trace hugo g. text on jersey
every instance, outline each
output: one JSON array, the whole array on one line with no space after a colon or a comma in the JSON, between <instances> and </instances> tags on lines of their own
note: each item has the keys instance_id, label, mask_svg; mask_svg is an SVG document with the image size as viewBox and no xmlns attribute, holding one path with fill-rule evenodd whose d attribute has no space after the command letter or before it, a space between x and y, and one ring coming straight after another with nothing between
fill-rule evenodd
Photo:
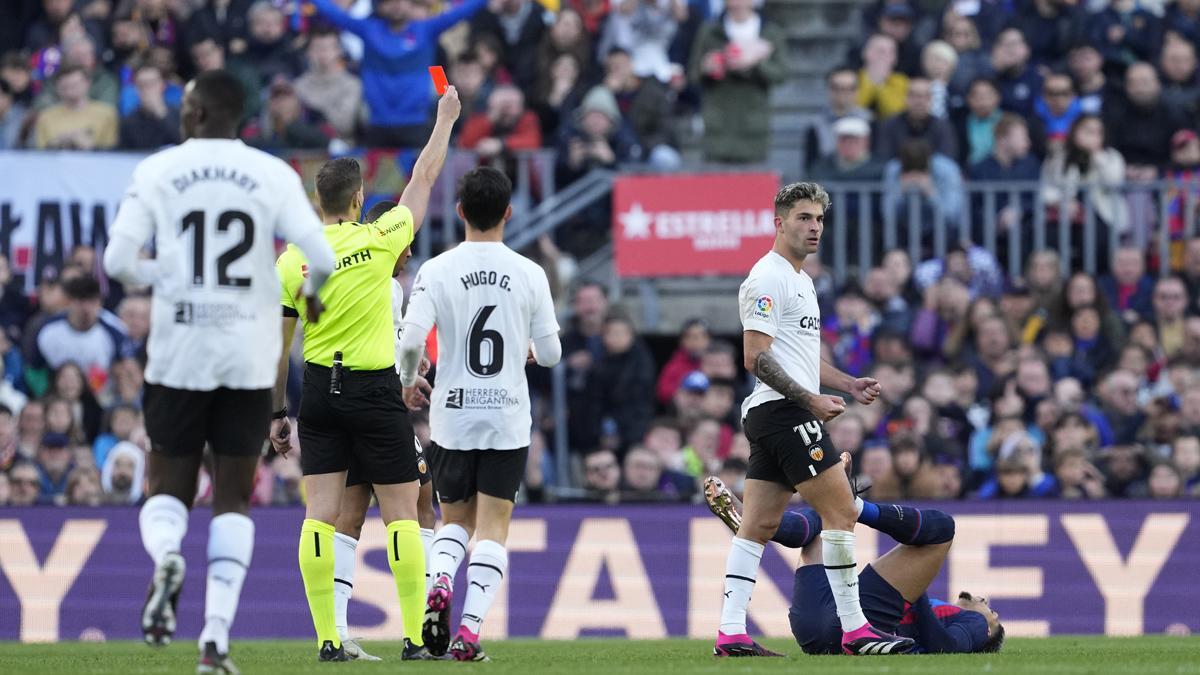
<instances>
[{"instance_id":1,"label":"hugo g. text on jersey","mask_svg":"<svg viewBox=\"0 0 1200 675\"><path fill-rule=\"evenodd\" d=\"M461 276L460 280L465 290L469 290L474 287L481 286L497 286L503 290L511 292L510 283L510 276L506 274L501 275L494 271L477 271Z\"/></svg>"}]
</instances>

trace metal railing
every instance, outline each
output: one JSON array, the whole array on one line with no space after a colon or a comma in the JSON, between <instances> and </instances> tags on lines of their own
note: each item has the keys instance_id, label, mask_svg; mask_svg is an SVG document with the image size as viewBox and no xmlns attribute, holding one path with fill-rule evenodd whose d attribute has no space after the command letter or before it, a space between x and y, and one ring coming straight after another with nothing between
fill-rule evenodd
<instances>
[{"instance_id":1,"label":"metal railing","mask_svg":"<svg viewBox=\"0 0 1200 675\"><path fill-rule=\"evenodd\" d=\"M1161 261L1171 260L1171 242L1195 236L1200 205L1200 180L1167 180L1111 186L1082 185L1074 192L1039 182L967 182L955 200L917 190L871 182L824 184L834 203L827 216L823 258L839 283L878 264L884 253L897 247L906 250L913 261L943 256L953 244L967 239L995 254L1010 277L1020 275L1030 252L1051 249L1058 251L1064 276L1074 268L1094 274L1107 269L1110 254L1123 244L1140 247ZM942 206L947 203L962 204L955 213ZM1159 274L1169 274L1170 264L1159 264ZM1062 192L1058 200L1046 193Z\"/></svg>"}]
</instances>

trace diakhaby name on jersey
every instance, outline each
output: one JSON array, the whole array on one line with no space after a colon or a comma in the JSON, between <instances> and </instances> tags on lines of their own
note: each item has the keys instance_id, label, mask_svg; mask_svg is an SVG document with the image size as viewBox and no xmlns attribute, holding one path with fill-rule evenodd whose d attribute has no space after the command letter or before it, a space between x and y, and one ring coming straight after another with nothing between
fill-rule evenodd
<instances>
[{"instance_id":1,"label":"diakhaby name on jersey","mask_svg":"<svg viewBox=\"0 0 1200 675\"><path fill-rule=\"evenodd\" d=\"M252 177L240 172L235 168L217 167L210 167L195 168L188 174L181 175L172 179L172 185L181 194L194 185L207 181L220 181L230 183L248 193L254 192L259 186L259 182Z\"/></svg>"}]
</instances>

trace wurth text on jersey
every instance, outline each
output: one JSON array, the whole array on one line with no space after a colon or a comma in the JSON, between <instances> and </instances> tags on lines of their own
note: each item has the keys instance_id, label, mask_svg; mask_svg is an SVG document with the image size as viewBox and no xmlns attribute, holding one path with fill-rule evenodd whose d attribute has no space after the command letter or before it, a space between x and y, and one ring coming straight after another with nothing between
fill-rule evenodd
<instances>
[{"instance_id":1,"label":"wurth text on jersey","mask_svg":"<svg viewBox=\"0 0 1200 675\"><path fill-rule=\"evenodd\" d=\"M334 269L335 271L352 265L371 260L371 252L367 249L363 249L349 256L345 256L339 259L335 259Z\"/></svg>"}]
</instances>

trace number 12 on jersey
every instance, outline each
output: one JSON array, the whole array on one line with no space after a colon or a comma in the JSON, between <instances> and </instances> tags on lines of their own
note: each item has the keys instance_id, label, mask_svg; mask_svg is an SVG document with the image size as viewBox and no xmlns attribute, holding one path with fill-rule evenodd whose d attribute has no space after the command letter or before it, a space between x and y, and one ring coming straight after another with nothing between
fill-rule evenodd
<instances>
[{"instance_id":1,"label":"number 12 on jersey","mask_svg":"<svg viewBox=\"0 0 1200 675\"><path fill-rule=\"evenodd\" d=\"M242 211L230 210L221 213L216 220L217 231L223 233L228 232L235 222L241 224L241 240L216 258L217 286L221 288L234 289L248 289L251 285L251 278L229 276L228 267L250 251L254 241L255 228L251 216ZM193 230L192 241L192 286L205 286L206 258L206 231L205 212L200 209L187 213L182 220L180 234L186 234L189 229Z\"/></svg>"}]
</instances>

